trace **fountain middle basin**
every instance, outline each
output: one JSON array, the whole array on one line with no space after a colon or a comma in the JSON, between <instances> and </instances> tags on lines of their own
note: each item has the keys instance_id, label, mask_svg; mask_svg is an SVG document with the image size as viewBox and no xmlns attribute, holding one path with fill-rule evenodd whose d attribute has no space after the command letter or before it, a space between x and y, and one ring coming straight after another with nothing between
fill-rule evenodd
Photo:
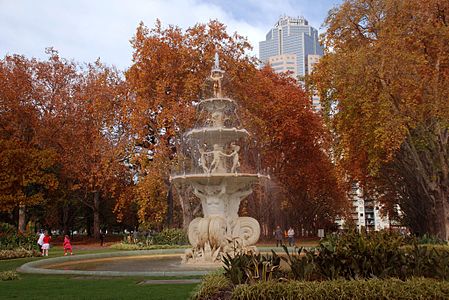
<instances>
[{"instance_id":1,"label":"fountain middle basin","mask_svg":"<svg viewBox=\"0 0 449 300\"><path fill-rule=\"evenodd\" d=\"M191 265L181 264L181 259L180 254L184 253L184 249L165 249L163 250L151 250L125 251L105 253L68 256L38 260L27 263L16 269L20 272L27 273L46 274L77 275L114 276L177 276L175 277L204 275L214 271L220 267L219 265Z\"/></svg>"}]
</instances>

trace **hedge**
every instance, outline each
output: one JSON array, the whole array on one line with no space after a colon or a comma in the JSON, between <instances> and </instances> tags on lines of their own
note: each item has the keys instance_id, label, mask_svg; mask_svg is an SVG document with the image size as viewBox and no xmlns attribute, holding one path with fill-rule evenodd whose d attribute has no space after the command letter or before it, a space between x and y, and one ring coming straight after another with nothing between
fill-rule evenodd
<instances>
[{"instance_id":1,"label":"hedge","mask_svg":"<svg viewBox=\"0 0 449 300\"><path fill-rule=\"evenodd\" d=\"M193 294L191 299L229 299L232 293L233 286L232 282L221 273L217 273L206 275L203 279L200 285L198 285Z\"/></svg>"},{"instance_id":2,"label":"hedge","mask_svg":"<svg viewBox=\"0 0 449 300\"><path fill-rule=\"evenodd\" d=\"M449 299L449 282L425 278L413 278L407 281L403 281L396 279L345 280L317 281L308 282L304 281L291 281L286 283L270 281L266 282L262 282L252 285L239 285L233 290L232 299L258 300L291 299L352 299Z\"/></svg>"},{"instance_id":3,"label":"hedge","mask_svg":"<svg viewBox=\"0 0 449 300\"><path fill-rule=\"evenodd\" d=\"M234 289L232 283L223 274L213 274L205 277L192 296L192 299L223 299L262 300L281 299L285 300L292 299L386 299L449 299L449 282L425 278L414 278L404 281L395 278L387 279L351 280L307 281L289 281L285 282L273 281L260 282L252 285L246 284L236 285Z\"/></svg>"}]
</instances>

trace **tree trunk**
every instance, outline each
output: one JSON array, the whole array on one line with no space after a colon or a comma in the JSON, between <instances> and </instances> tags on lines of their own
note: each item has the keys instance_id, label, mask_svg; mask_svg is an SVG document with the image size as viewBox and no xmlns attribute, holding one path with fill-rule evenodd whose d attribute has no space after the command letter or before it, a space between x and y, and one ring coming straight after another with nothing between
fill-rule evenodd
<instances>
[{"instance_id":1,"label":"tree trunk","mask_svg":"<svg viewBox=\"0 0 449 300\"><path fill-rule=\"evenodd\" d=\"M445 240L445 241L449 241L449 205L447 197L444 199L443 197L442 202L443 200L442 206L443 204L442 219L441 238Z\"/></svg>"},{"instance_id":2,"label":"tree trunk","mask_svg":"<svg viewBox=\"0 0 449 300\"><path fill-rule=\"evenodd\" d=\"M400 151L391 167L384 170L384 175L386 178L395 176L396 180L390 180L390 186L400 194L402 199L401 207L403 210L409 225L412 229L414 233L421 235L427 233L448 241L449 237L449 179L447 131L442 132L438 126L432 130L422 124L411 132L402 146Z\"/></svg>"},{"instance_id":3,"label":"tree trunk","mask_svg":"<svg viewBox=\"0 0 449 300\"><path fill-rule=\"evenodd\" d=\"M100 239L100 214L99 210L100 206L100 192L95 190L94 195L93 215L93 235L95 239Z\"/></svg>"},{"instance_id":4,"label":"tree trunk","mask_svg":"<svg viewBox=\"0 0 449 300\"><path fill-rule=\"evenodd\" d=\"M167 227L169 227L172 225L173 221L173 205L174 207L173 198L173 189L172 184L169 183L168 191L167 196L167 211L166 220L165 222Z\"/></svg>"},{"instance_id":5,"label":"tree trunk","mask_svg":"<svg viewBox=\"0 0 449 300\"><path fill-rule=\"evenodd\" d=\"M64 204L62 209L63 211L62 218L63 226L63 230L64 234L70 235L69 225L68 227L69 213L69 206L66 204Z\"/></svg>"},{"instance_id":6,"label":"tree trunk","mask_svg":"<svg viewBox=\"0 0 449 300\"><path fill-rule=\"evenodd\" d=\"M186 232L188 231L188 227L193 218L193 215L192 210L188 196L187 189L185 186L178 185L176 187L182 211L183 221L183 228Z\"/></svg>"},{"instance_id":7,"label":"tree trunk","mask_svg":"<svg viewBox=\"0 0 449 300\"><path fill-rule=\"evenodd\" d=\"M25 232L26 228L26 209L25 205L21 205L19 206L18 215L18 231L22 233Z\"/></svg>"}]
</instances>

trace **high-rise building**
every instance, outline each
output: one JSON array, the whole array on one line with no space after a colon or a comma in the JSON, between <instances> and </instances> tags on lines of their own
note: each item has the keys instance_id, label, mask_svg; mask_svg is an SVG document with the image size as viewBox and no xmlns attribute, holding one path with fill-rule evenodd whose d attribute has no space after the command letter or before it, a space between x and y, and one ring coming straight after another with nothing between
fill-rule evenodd
<instances>
[{"instance_id":1,"label":"high-rise building","mask_svg":"<svg viewBox=\"0 0 449 300\"><path fill-rule=\"evenodd\" d=\"M371 199L366 198L363 194L363 189L357 184L353 184L352 189L350 195L349 195L352 201L352 210L351 215L347 216L351 221L356 227L358 231L366 230L367 231L376 231L384 229L390 228L392 222L389 220L388 216L384 216L380 213L381 205L378 201ZM345 227L345 223L349 221L348 219L345 220L341 218L336 219L336 223L339 227L339 229L343 229Z\"/></svg>"},{"instance_id":2,"label":"high-rise building","mask_svg":"<svg viewBox=\"0 0 449 300\"><path fill-rule=\"evenodd\" d=\"M266 40L259 43L259 57L263 64L270 64L276 72L282 72L291 71L293 77L298 78L310 73L314 65L323 54L323 49L318 41L318 31L307 23L309 22L302 17L295 18L284 16L279 19L272 29L266 34Z\"/></svg>"}]
</instances>

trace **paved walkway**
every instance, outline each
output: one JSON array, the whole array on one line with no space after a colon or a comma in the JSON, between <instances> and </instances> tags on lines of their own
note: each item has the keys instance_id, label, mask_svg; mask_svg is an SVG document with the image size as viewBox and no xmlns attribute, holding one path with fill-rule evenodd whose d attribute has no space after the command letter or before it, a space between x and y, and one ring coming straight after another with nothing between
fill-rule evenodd
<instances>
[{"instance_id":1,"label":"paved walkway","mask_svg":"<svg viewBox=\"0 0 449 300\"><path fill-rule=\"evenodd\" d=\"M139 282L138 285L150 285L169 284L196 284L201 282L201 279L173 279L171 280L147 280Z\"/></svg>"}]
</instances>

